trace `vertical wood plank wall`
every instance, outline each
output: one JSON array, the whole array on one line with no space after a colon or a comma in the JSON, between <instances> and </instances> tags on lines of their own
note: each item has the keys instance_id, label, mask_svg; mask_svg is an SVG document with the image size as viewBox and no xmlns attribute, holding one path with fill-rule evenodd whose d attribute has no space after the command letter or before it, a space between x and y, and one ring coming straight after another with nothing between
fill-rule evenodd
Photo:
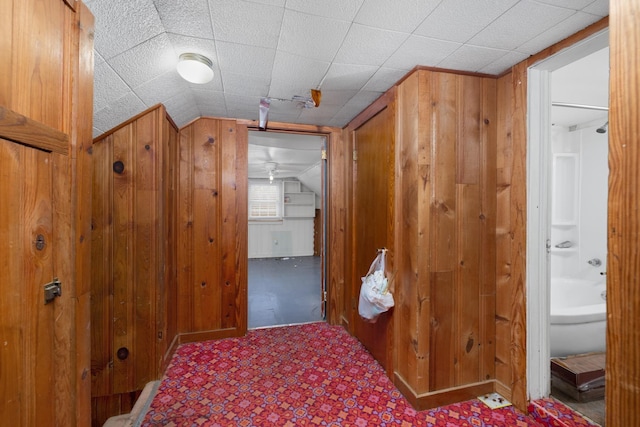
<instances>
[{"instance_id":1,"label":"vertical wood plank wall","mask_svg":"<svg viewBox=\"0 0 640 427\"><path fill-rule=\"evenodd\" d=\"M175 231L173 224L175 178L171 176L177 152L177 130L170 122L163 106L157 106L139 115L95 141L93 150L94 164L93 194L92 307L92 366L94 425L101 425L105 420L96 417L115 415L110 408L117 408L119 413L131 408L119 408L118 402L134 400L121 398L144 389L145 383L159 378L170 354L169 350L176 333L175 299L170 299L176 292L174 252L169 247Z\"/></svg>"},{"instance_id":2,"label":"vertical wood plank wall","mask_svg":"<svg viewBox=\"0 0 640 427\"><path fill-rule=\"evenodd\" d=\"M430 407L493 390L495 343L495 209L497 107L496 106L496 79L419 69L398 85L398 176L396 204L397 213L396 276L396 381L418 408Z\"/></svg>"},{"instance_id":3,"label":"vertical wood plank wall","mask_svg":"<svg viewBox=\"0 0 640 427\"><path fill-rule=\"evenodd\" d=\"M247 269L247 127L237 128L236 121L202 118L180 130L177 198L178 296L177 319L181 342L243 335L247 330L246 295Z\"/></svg>"},{"instance_id":4,"label":"vertical wood plank wall","mask_svg":"<svg viewBox=\"0 0 640 427\"><path fill-rule=\"evenodd\" d=\"M607 311L606 422L606 426L623 426L640 425L640 310L640 263L638 247L640 240L640 81L640 31L637 26L640 13L640 1L612 0L610 4L611 27L610 38L610 63L609 158L609 192L607 289Z\"/></svg>"},{"instance_id":5,"label":"vertical wood plank wall","mask_svg":"<svg viewBox=\"0 0 640 427\"><path fill-rule=\"evenodd\" d=\"M0 356L0 413L3 424L18 426L39 425L85 426L90 420L89 337L87 330L89 307L88 276L90 268L90 194L86 183L90 182L91 170L92 89L93 85L93 16L80 1L72 7L62 1L3 1L3 12L0 17L0 138L2 142L0 196L3 211L0 215L0 254L2 270L9 277L3 282L0 321L0 341L4 342ZM64 292L50 304L43 304L42 286L55 276L61 280ZM34 243L38 233L44 237L44 247L38 249Z\"/></svg>"}]
</instances>

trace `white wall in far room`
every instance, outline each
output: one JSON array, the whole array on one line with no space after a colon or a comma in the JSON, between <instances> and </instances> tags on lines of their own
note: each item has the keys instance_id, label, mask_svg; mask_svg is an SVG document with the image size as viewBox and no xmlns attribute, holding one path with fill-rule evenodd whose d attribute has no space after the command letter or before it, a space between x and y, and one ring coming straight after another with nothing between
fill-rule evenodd
<instances>
[{"instance_id":1,"label":"white wall in far room","mask_svg":"<svg viewBox=\"0 0 640 427\"><path fill-rule=\"evenodd\" d=\"M313 218L302 218L288 219L284 218L281 222L259 223L249 223L248 254L250 258L288 257L303 256L313 256L314 252L314 222Z\"/></svg>"}]
</instances>

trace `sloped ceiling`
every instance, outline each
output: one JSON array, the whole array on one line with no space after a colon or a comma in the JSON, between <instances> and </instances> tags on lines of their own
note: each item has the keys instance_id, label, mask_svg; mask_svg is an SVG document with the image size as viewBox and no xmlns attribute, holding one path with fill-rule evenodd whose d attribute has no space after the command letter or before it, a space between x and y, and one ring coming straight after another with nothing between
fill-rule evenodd
<instances>
[{"instance_id":1,"label":"sloped ceiling","mask_svg":"<svg viewBox=\"0 0 640 427\"><path fill-rule=\"evenodd\" d=\"M318 108L301 108L296 102L272 101L268 120L342 127L415 66L421 65L498 75L511 66L608 15L608 0L318 0L87 0L87 5L96 17L95 62L94 135L99 135L153 105L163 103L179 127L198 117L207 116L257 120L260 97L290 100L294 95L309 96L310 89L321 89L322 101ZM179 55L186 52L200 53L213 60L214 80L204 85L190 84L180 78L176 70Z\"/></svg>"}]
</instances>

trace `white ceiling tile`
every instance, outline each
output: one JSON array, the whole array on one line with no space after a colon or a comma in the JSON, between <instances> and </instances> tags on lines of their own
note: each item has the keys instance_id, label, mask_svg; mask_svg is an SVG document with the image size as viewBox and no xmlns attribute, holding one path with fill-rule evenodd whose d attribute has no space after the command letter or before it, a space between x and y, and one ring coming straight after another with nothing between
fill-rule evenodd
<instances>
[{"instance_id":1,"label":"white ceiling tile","mask_svg":"<svg viewBox=\"0 0 640 427\"><path fill-rule=\"evenodd\" d=\"M148 108L132 91L124 96L108 105L99 111L94 120L94 126L104 131L105 132L119 125L128 119L133 117Z\"/></svg>"},{"instance_id":2,"label":"white ceiling tile","mask_svg":"<svg viewBox=\"0 0 640 427\"><path fill-rule=\"evenodd\" d=\"M404 41L409 37L409 33L403 33L379 29L365 26L357 24L353 24L349 30L345 39L334 60L336 62L343 63L381 66L391 54L395 52Z\"/></svg>"},{"instance_id":3,"label":"white ceiling tile","mask_svg":"<svg viewBox=\"0 0 640 427\"><path fill-rule=\"evenodd\" d=\"M437 65L440 68L474 72L478 71L493 62L504 56L508 51L468 45L463 45L457 50Z\"/></svg>"},{"instance_id":4,"label":"white ceiling tile","mask_svg":"<svg viewBox=\"0 0 640 427\"><path fill-rule=\"evenodd\" d=\"M319 108L314 108L310 109L303 109L299 116L299 121L302 123L316 125L322 125L326 123L332 119L334 115L334 112L329 110L322 110Z\"/></svg>"},{"instance_id":5,"label":"white ceiling tile","mask_svg":"<svg viewBox=\"0 0 640 427\"><path fill-rule=\"evenodd\" d=\"M575 10L580 10L586 7L594 1L592 0L537 0L538 2L551 5L570 9Z\"/></svg>"},{"instance_id":6,"label":"white ceiling tile","mask_svg":"<svg viewBox=\"0 0 640 427\"><path fill-rule=\"evenodd\" d=\"M136 87L165 73L175 69L177 62L177 58L167 35L163 33L134 47L111 59L110 63L119 76L131 87Z\"/></svg>"},{"instance_id":7,"label":"white ceiling tile","mask_svg":"<svg viewBox=\"0 0 640 427\"><path fill-rule=\"evenodd\" d=\"M328 107L341 106L345 104L354 96L358 93L358 90L323 90L322 93L321 103L319 108Z\"/></svg>"},{"instance_id":8,"label":"white ceiling tile","mask_svg":"<svg viewBox=\"0 0 640 427\"><path fill-rule=\"evenodd\" d=\"M135 93L146 105L151 106L158 103L162 103L171 98L181 93L188 91L188 85L186 81L180 77L176 70L171 70L133 89ZM158 90L160 88L163 90Z\"/></svg>"},{"instance_id":9,"label":"white ceiling tile","mask_svg":"<svg viewBox=\"0 0 640 427\"><path fill-rule=\"evenodd\" d=\"M297 0L287 0L286 4L286 8L300 12L339 20L352 21L360 8L364 0L327 0L319 1Z\"/></svg>"},{"instance_id":10,"label":"white ceiling tile","mask_svg":"<svg viewBox=\"0 0 640 427\"><path fill-rule=\"evenodd\" d=\"M321 89L328 90L339 90L360 89L373 75L379 67L363 65L343 64L334 63L330 68L324 81Z\"/></svg>"},{"instance_id":11,"label":"white ceiling tile","mask_svg":"<svg viewBox=\"0 0 640 427\"><path fill-rule=\"evenodd\" d=\"M602 17L609 16L609 0L596 0L581 11Z\"/></svg>"},{"instance_id":12,"label":"white ceiling tile","mask_svg":"<svg viewBox=\"0 0 640 427\"><path fill-rule=\"evenodd\" d=\"M212 117L212 116L219 117L229 117L229 112L226 106L225 95L221 92L207 91L201 90L203 91L193 90L193 96L198 107L202 115Z\"/></svg>"},{"instance_id":13,"label":"white ceiling tile","mask_svg":"<svg viewBox=\"0 0 640 427\"><path fill-rule=\"evenodd\" d=\"M416 30L415 34L427 37L450 41L463 42L467 41L519 1L517 0L504 0L500 1L490 0L448 0L441 3L422 23Z\"/></svg>"},{"instance_id":14,"label":"white ceiling tile","mask_svg":"<svg viewBox=\"0 0 640 427\"><path fill-rule=\"evenodd\" d=\"M154 0L157 9L165 31L177 34L201 38L213 38L213 33L207 0L182 0L178 2L174 0Z\"/></svg>"},{"instance_id":15,"label":"white ceiling tile","mask_svg":"<svg viewBox=\"0 0 640 427\"><path fill-rule=\"evenodd\" d=\"M460 47L460 43L445 41L413 35L385 62L384 67L390 68L410 70L417 65L434 66L440 62Z\"/></svg>"},{"instance_id":16,"label":"white ceiling tile","mask_svg":"<svg viewBox=\"0 0 640 427\"><path fill-rule=\"evenodd\" d=\"M278 48L280 50L308 58L324 61L331 61L340 47L351 23L347 22L305 14L290 10L286 10L283 21Z\"/></svg>"},{"instance_id":17,"label":"white ceiling tile","mask_svg":"<svg viewBox=\"0 0 640 427\"><path fill-rule=\"evenodd\" d=\"M278 41L284 9L280 7L276 7L242 0L210 0L211 15L216 39L221 41L272 48L276 48Z\"/></svg>"},{"instance_id":18,"label":"white ceiling tile","mask_svg":"<svg viewBox=\"0 0 640 427\"><path fill-rule=\"evenodd\" d=\"M189 92L193 99L197 105L202 106L212 107L216 106L227 109L226 108L225 96L224 92L201 89L194 88Z\"/></svg>"},{"instance_id":19,"label":"white ceiling tile","mask_svg":"<svg viewBox=\"0 0 640 427\"><path fill-rule=\"evenodd\" d=\"M273 76L282 76L293 85L298 85L310 88L314 88L319 84L329 68L330 62L313 60L281 51L277 51L276 54L273 69Z\"/></svg>"},{"instance_id":20,"label":"white ceiling tile","mask_svg":"<svg viewBox=\"0 0 640 427\"><path fill-rule=\"evenodd\" d=\"M255 3L257 3L269 5L273 6L284 7L286 2L286 0L249 0Z\"/></svg>"},{"instance_id":21,"label":"white ceiling tile","mask_svg":"<svg viewBox=\"0 0 640 427\"><path fill-rule=\"evenodd\" d=\"M183 0L91 0L87 2L96 17L94 112L94 132L104 131L126 120L147 106L162 101L176 122L185 123L201 115L221 117L257 119L259 98L266 95L273 98L270 120L343 126L383 92L387 90L417 65L436 66L498 75L517 63L608 15L608 0L342 0ZM179 54L192 51L206 56L214 63L214 80L204 85L191 84L180 80L175 69ZM318 109L302 109L288 99L295 95L310 96L310 89L320 87L324 95ZM132 108L120 108L125 101L131 101Z\"/></svg>"},{"instance_id":22,"label":"white ceiling tile","mask_svg":"<svg viewBox=\"0 0 640 427\"><path fill-rule=\"evenodd\" d=\"M270 75L266 75L258 77L254 76L249 76L231 73L225 73L223 85L224 87L224 91L232 94L248 96L267 96L269 91L270 79Z\"/></svg>"},{"instance_id":23,"label":"white ceiling tile","mask_svg":"<svg viewBox=\"0 0 640 427\"><path fill-rule=\"evenodd\" d=\"M480 73L498 75L509 69L514 65L526 59L529 56L515 51L511 51L487 65L479 70Z\"/></svg>"},{"instance_id":24,"label":"white ceiling tile","mask_svg":"<svg viewBox=\"0 0 640 427\"><path fill-rule=\"evenodd\" d=\"M188 91L177 95L163 102L168 114L178 127L182 127L195 118L201 116L201 113L193 98Z\"/></svg>"},{"instance_id":25,"label":"white ceiling tile","mask_svg":"<svg viewBox=\"0 0 640 427\"><path fill-rule=\"evenodd\" d=\"M516 50L523 53L534 54L539 52L559 40L561 40L581 30L600 19L599 17L591 14L581 12L577 12L548 30L531 39L519 46Z\"/></svg>"},{"instance_id":26,"label":"white ceiling tile","mask_svg":"<svg viewBox=\"0 0 640 427\"><path fill-rule=\"evenodd\" d=\"M422 21L434 10L441 0L366 0L356 15L354 22L373 27L409 33L413 32Z\"/></svg>"},{"instance_id":27,"label":"white ceiling tile","mask_svg":"<svg viewBox=\"0 0 640 427\"><path fill-rule=\"evenodd\" d=\"M95 18L95 37L94 44L95 48L105 59L109 59L161 33L164 29L152 0L121 1L103 0L95 0L91 5L90 9Z\"/></svg>"},{"instance_id":28,"label":"white ceiling tile","mask_svg":"<svg viewBox=\"0 0 640 427\"><path fill-rule=\"evenodd\" d=\"M382 67L380 67L363 88L363 90L378 92L385 92L407 74L409 70L403 69L398 69Z\"/></svg>"},{"instance_id":29,"label":"white ceiling tile","mask_svg":"<svg viewBox=\"0 0 640 427\"><path fill-rule=\"evenodd\" d=\"M546 31L575 13L571 10L547 5L527 0L522 0L494 21L470 40L469 44L507 50L512 50L519 47L530 39Z\"/></svg>"},{"instance_id":30,"label":"white ceiling tile","mask_svg":"<svg viewBox=\"0 0 640 427\"><path fill-rule=\"evenodd\" d=\"M275 50L262 47L243 45L225 42L217 42L219 66L224 70L222 76L224 80L224 72L260 77L271 74L273 66L275 54Z\"/></svg>"},{"instance_id":31,"label":"white ceiling tile","mask_svg":"<svg viewBox=\"0 0 640 427\"><path fill-rule=\"evenodd\" d=\"M107 130L105 129L99 129L98 127L94 126L93 125L92 132L92 137L95 138L99 136Z\"/></svg>"},{"instance_id":32,"label":"white ceiling tile","mask_svg":"<svg viewBox=\"0 0 640 427\"><path fill-rule=\"evenodd\" d=\"M271 122L296 123L300 123L298 119L301 111L281 112L283 113L273 112L272 114L271 110L268 115L268 119L267 128L269 127L268 123ZM256 110L255 116L248 119L251 120L259 120L259 116Z\"/></svg>"},{"instance_id":33,"label":"white ceiling tile","mask_svg":"<svg viewBox=\"0 0 640 427\"><path fill-rule=\"evenodd\" d=\"M115 71L106 62L102 62L94 67L94 110L96 111L100 110L112 102L122 97L131 90Z\"/></svg>"},{"instance_id":34,"label":"white ceiling tile","mask_svg":"<svg viewBox=\"0 0 640 427\"><path fill-rule=\"evenodd\" d=\"M94 67L99 65L105 62L104 58L94 49Z\"/></svg>"},{"instance_id":35,"label":"white ceiling tile","mask_svg":"<svg viewBox=\"0 0 640 427\"><path fill-rule=\"evenodd\" d=\"M289 100L296 96L310 97L310 89L315 88L302 83L298 83L287 80L272 80L271 83L268 97L275 98L279 98Z\"/></svg>"}]
</instances>

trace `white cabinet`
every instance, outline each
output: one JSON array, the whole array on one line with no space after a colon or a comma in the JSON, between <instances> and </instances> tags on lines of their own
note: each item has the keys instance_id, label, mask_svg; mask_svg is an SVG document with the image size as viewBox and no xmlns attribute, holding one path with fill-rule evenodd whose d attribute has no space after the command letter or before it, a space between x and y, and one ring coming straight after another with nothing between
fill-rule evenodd
<instances>
[{"instance_id":1,"label":"white cabinet","mask_svg":"<svg viewBox=\"0 0 640 427\"><path fill-rule=\"evenodd\" d=\"M299 181L283 181L283 185L284 195L283 199L284 215L285 218L313 218L315 215L315 194L312 192L301 191L301 185Z\"/></svg>"}]
</instances>

